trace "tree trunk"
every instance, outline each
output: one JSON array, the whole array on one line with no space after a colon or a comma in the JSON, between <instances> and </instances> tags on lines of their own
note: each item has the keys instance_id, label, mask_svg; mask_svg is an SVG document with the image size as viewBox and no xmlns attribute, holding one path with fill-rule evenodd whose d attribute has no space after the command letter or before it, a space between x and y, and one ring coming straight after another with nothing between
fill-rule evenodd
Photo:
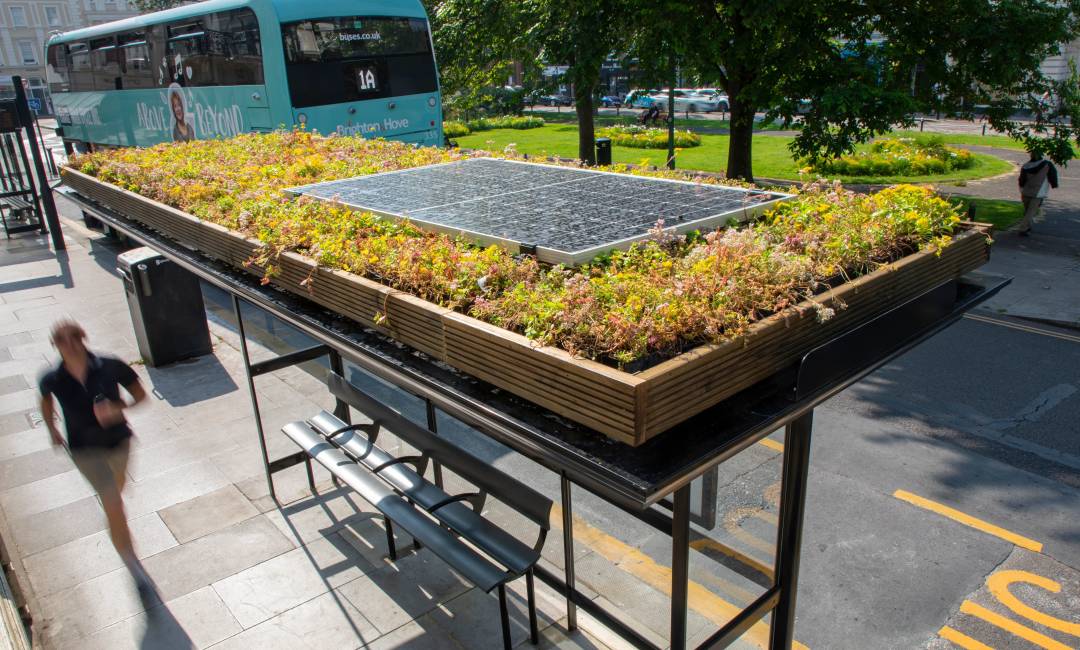
<instances>
[{"instance_id":1,"label":"tree trunk","mask_svg":"<svg viewBox=\"0 0 1080 650\"><path fill-rule=\"evenodd\" d=\"M578 82L575 86L575 100L579 131L579 150L578 157L586 164L593 167L596 163L595 149L594 114L594 100L593 95L594 85Z\"/></svg>"},{"instance_id":2,"label":"tree trunk","mask_svg":"<svg viewBox=\"0 0 1080 650\"><path fill-rule=\"evenodd\" d=\"M729 96L731 115L728 158L726 170L726 176L733 179L738 178L749 182L753 182L752 161L752 143L755 108L738 99L735 92L731 92Z\"/></svg>"}]
</instances>

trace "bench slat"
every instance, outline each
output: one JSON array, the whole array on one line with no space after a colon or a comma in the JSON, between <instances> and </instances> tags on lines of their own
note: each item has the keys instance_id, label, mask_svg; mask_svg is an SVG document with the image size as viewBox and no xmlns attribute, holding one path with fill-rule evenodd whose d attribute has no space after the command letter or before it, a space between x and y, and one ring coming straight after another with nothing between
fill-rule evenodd
<instances>
[{"instance_id":1,"label":"bench slat","mask_svg":"<svg viewBox=\"0 0 1080 650\"><path fill-rule=\"evenodd\" d=\"M540 553L480 515L464 503L451 503L429 514L450 527L486 553L519 575L528 570L540 557ZM410 468L403 465L386 467L380 474L381 478L422 507L428 509L445 500L448 494L425 480ZM330 439L367 467L373 468L385 463L392 458L388 453L373 445L360 433L349 430ZM330 413L323 411L308 422L318 431L327 435L344 427L345 423ZM493 496L500 497L497 491Z\"/></svg>"},{"instance_id":2,"label":"bench slat","mask_svg":"<svg viewBox=\"0 0 1080 650\"><path fill-rule=\"evenodd\" d=\"M363 470L340 450L328 442L303 422L293 422L282 428L283 432L314 459L354 490L382 513L470 581L474 585L488 592L513 577L465 545L436 523L421 513L374 476Z\"/></svg>"},{"instance_id":3,"label":"bench slat","mask_svg":"<svg viewBox=\"0 0 1080 650\"><path fill-rule=\"evenodd\" d=\"M331 372L328 376L328 386L333 394L430 457L438 459L442 464L472 483L491 494L498 495L499 499L546 531L550 526L550 514L553 507L552 501L527 485L504 473L401 415L351 384L338 374Z\"/></svg>"}]
</instances>

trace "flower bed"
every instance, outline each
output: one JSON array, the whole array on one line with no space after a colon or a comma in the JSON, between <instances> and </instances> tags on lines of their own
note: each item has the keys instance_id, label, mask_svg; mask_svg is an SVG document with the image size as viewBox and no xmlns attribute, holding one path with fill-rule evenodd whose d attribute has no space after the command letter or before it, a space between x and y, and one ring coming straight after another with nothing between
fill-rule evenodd
<instances>
[{"instance_id":1,"label":"flower bed","mask_svg":"<svg viewBox=\"0 0 1080 650\"><path fill-rule=\"evenodd\" d=\"M812 167L815 173L857 176L917 176L941 174L956 170L971 168L975 163L975 159L969 151L946 146L940 138L931 136L914 139L906 138L893 138L875 141L868 150L834 159L823 161Z\"/></svg>"},{"instance_id":2,"label":"flower bed","mask_svg":"<svg viewBox=\"0 0 1080 650\"><path fill-rule=\"evenodd\" d=\"M984 262L987 244L969 235L951 243L958 219L952 207L921 188L899 187L864 198L827 185L814 185L753 227L676 239L658 232L651 242L576 269L548 268L495 247L486 248L311 200L289 200L280 188L454 159L456 154L386 142L280 133L79 156L63 176L80 193L227 262L241 266L370 326L379 327L416 348L623 441L637 444L796 358L803 346L845 330L890 303L905 299ZM587 359L647 370L632 375ZM755 366L733 372L730 365L749 357ZM783 345L768 344L777 329L787 331ZM829 293L828 287L860 275L866 276ZM889 272L898 257L903 273ZM748 357L755 343L765 347Z\"/></svg>"},{"instance_id":3,"label":"flower bed","mask_svg":"<svg viewBox=\"0 0 1080 650\"><path fill-rule=\"evenodd\" d=\"M634 125L618 125L598 129L596 133L598 137L606 137L612 140L613 145L635 148L664 149L668 148L668 130L658 128L650 128ZM675 130L675 146L681 148L697 147L702 144L701 136L688 130Z\"/></svg>"},{"instance_id":4,"label":"flower bed","mask_svg":"<svg viewBox=\"0 0 1080 650\"><path fill-rule=\"evenodd\" d=\"M443 125L444 133L447 137L462 137L474 132L508 128L508 129L525 130L543 127L546 123L542 118L525 116L499 116L501 117L475 119L464 123L456 121L444 121Z\"/></svg>"}]
</instances>

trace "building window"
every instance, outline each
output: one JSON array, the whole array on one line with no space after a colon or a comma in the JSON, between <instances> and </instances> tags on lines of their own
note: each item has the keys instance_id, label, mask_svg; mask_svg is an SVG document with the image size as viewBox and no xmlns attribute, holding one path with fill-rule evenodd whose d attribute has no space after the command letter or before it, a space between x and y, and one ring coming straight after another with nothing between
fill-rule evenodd
<instances>
[{"instance_id":1,"label":"building window","mask_svg":"<svg viewBox=\"0 0 1080 650\"><path fill-rule=\"evenodd\" d=\"M56 6L45 6L44 11L47 25L53 27L60 26L61 22L59 8Z\"/></svg>"},{"instance_id":2,"label":"building window","mask_svg":"<svg viewBox=\"0 0 1080 650\"><path fill-rule=\"evenodd\" d=\"M26 27L27 25L26 12L24 7L18 6L10 6L9 10L11 17L13 27Z\"/></svg>"},{"instance_id":3,"label":"building window","mask_svg":"<svg viewBox=\"0 0 1080 650\"><path fill-rule=\"evenodd\" d=\"M23 65L33 65L37 63L36 52L34 44L30 41L19 41L18 45Z\"/></svg>"}]
</instances>

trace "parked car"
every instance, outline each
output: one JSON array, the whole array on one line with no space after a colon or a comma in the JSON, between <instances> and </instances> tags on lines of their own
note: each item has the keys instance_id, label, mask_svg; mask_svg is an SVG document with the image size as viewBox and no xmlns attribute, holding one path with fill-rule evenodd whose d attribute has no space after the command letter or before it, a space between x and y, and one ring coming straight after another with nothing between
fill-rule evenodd
<instances>
[{"instance_id":1,"label":"parked car","mask_svg":"<svg viewBox=\"0 0 1080 650\"><path fill-rule=\"evenodd\" d=\"M612 95L606 95L599 98L599 102L601 106L607 108L616 107L620 107L624 104L622 98Z\"/></svg>"},{"instance_id":2,"label":"parked car","mask_svg":"<svg viewBox=\"0 0 1080 650\"><path fill-rule=\"evenodd\" d=\"M538 95L533 97L533 104L552 106L573 106L573 99L569 95L562 93L556 93L554 94L550 94Z\"/></svg>"},{"instance_id":3,"label":"parked car","mask_svg":"<svg viewBox=\"0 0 1080 650\"><path fill-rule=\"evenodd\" d=\"M725 112L730 111L730 102L728 96L719 89L711 88L706 88L702 89L698 89L696 92L702 95L712 98L718 105L718 110L725 111Z\"/></svg>"},{"instance_id":4,"label":"parked car","mask_svg":"<svg viewBox=\"0 0 1080 650\"><path fill-rule=\"evenodd\" d=\"M696 91L675 89L675 111L704 112L711 112L720 110L720 104L714 97L697 93ZM659 101L666 106L668 99L668 91L661 91L652 96L655 101Z\"/></svg>"},{"instance_id":5,"label":"parked car","mask_svg":"<svg viewBox=\"0 0 1080 650\"><path fill-rule=\"evenodd\" d=\"M653 96L659 91L653 90L633 90L625 97L623 104L635 108L649 108L658 101Z\"/></svg>"}]
</instances>

